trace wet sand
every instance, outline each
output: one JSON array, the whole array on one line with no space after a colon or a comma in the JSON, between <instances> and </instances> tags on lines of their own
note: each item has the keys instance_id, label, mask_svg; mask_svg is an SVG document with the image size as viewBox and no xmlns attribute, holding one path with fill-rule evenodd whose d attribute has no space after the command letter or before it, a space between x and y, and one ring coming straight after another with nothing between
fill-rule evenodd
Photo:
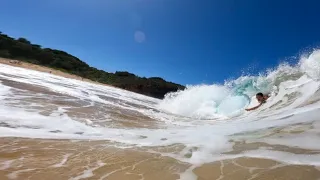
<instances>
[{"instance_id":1,"label":"wet sand","mask_svg":"<svg viewBox=\"0 0 320 180\"><path fill-rule=\"evenodd\" d=\"M0 179L10 179L14 175L19 179L79 179L123 179L130 179L134 180L143 179L178 179L178 173L183 172L187 166L182 164L171 158L162 157L159 155L140 151L136 151L129 149L119 149L108 146L108 142L98 141L78 141L80 142L50 140L48 141L30 139L10 138L1 139L1 144L6 144L1 147L0 162Z\"/></svg>"},{"instance_id":2,"label":"wet sand","mask_svg":"<svg viewBox=\"0 0 320 180\"><path fill-rule=\"evenodd\" d=\"M156 153L149 153L141 149L121 149L108 146L108 142L100 141L78 141L56 140L25 139L23 138L1 138L0 163L0 179L19 179L41 180L68 179L72 180L81 179L96 180L100 179L117 180L138 180L142 179L149 180L172 180L179 179L179 174L187 170L191 165L186 163L180 162L172 158L163 156ZM275 179L284 180L315 180L320 178L320 174L319 167L283 164L272 160L253 158L237 158L203 165L193 170L198 180L264 180L271 180Z\"/></svg>"}]
</instances>

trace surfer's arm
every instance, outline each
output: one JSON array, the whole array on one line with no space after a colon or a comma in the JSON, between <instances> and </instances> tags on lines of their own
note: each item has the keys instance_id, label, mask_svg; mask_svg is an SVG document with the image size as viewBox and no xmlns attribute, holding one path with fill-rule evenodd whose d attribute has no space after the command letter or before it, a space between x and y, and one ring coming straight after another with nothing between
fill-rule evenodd
<instances>
[{"instance_id":1,"label":"surfer's arm","mask_svg":"<svg viewBox=\"0 0 320 180\"><path fill-rule=\"evenodd\" d=\"M263 103L258 104L260 105L250 108L244 110L248 111L254 110L260 107Z\"/></svg>"}]
</instances>

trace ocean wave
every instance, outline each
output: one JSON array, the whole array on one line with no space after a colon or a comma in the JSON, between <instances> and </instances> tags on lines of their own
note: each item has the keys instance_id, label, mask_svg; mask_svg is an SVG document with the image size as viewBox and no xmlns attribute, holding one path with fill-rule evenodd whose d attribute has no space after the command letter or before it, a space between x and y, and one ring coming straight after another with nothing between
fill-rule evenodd
<instances>
[{"instance_id":1,"label":"ocean wave","mask_svg":"<svg viewBox=\"0 0 320 180\"><path fill-rule=\"evenodd\" d=\"M222 85L217 84L207 85L199 85L189 86L184 90L167 94L164 100L159 103L159 108L165 111L176 114L196 118L206 118L231 117L246 114L245 109L247 107L256 105L258 103L255 98L255 94L259 92L270 95L271 96L265 105L258 110L260 112L264 110L263 112L284 109L293 108L308 102L309 98L319 89L320 67L320 50L315 50L307 55L302 55L297 63L293 65L285 62L274 68L261 73L257 76L242 76L234 80L227 81Z\"/></svg>"}]
</instances>

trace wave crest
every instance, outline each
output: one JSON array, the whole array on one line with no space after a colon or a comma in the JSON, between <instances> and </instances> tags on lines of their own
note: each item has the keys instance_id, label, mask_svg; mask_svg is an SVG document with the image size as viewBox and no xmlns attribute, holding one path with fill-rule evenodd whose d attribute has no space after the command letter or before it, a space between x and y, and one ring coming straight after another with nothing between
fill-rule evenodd
<instances>
[{"instance_id":1,"label":"wave crest","mask_svg":"<svg viewBox=\"0 0 320 180\"><path fill-rule=\"evenodd\" d=\"M252 106L258 103L253 96L259 92L270 94L272 96L265 105L257 111L262 112L273 110L284 110L289 106L293 108L307 102L310 97L319 89L320 69L320 50L314 50L311 54L302 56L297 64L291 65L285 62L281 64L277 67L269 70L256 76L242 76L234 80L228 81L221 85L216 84L208 85L203 85L187 86L186 90L170 93L168 93L163 101L159 103L159 108L168 112L180 115L197 118L210 118L229 117L246 114L244 110L247 106Z\"/></svg>"}]
</instances>

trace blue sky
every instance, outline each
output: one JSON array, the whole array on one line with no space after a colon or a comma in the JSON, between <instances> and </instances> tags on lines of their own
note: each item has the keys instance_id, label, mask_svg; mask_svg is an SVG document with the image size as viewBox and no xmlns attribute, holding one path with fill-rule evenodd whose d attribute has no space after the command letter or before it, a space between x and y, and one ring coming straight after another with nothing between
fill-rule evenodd
<instances>
[{"instance_id":1,"label":"blue sky","mask_svg":"<svg viewBox=\"0 0 320 180\"><path fill-rule=\"evenodd\" d=\"M218 0L27 0L1 0L0 31L14 37L25 37L34 43L47 47L64 50L78 57L92 66L111 72L122 70L132 72L140 76L159 76L167 80L183 84L222 83L225 79L238 77L244 71L251 73L257 73L263 69L275 66L282 60L297 55L306 49L318 46L320 42L320 25L319 21L320 13L320 1L312 0Z\"/></svg>"}]
</instances>

